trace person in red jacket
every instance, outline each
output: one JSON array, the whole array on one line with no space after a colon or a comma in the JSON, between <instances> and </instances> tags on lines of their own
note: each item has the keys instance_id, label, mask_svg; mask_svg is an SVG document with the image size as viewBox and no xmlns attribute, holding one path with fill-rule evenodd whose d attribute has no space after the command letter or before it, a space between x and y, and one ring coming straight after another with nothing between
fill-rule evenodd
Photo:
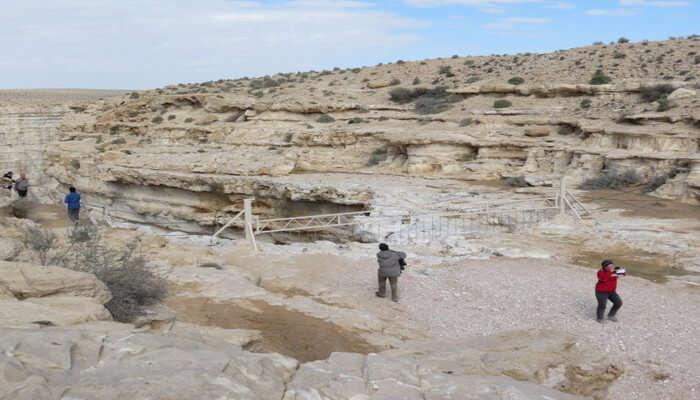
<instances>
[{"instance_id":1,"label":"person in red jacket","mask_svg":"<svg viewBox=\"0 0 700 400\"><path fill-rule=\"evenodd\" d=\"M597 310L597 322L602 323L606 307L607 301L609 300L614 304L608 314L608 320L617 322L616 314L623 304L620 296L616 293L617 281L618 277L626 275L625 270L615 266L612 260L606 260L601 263L602 268L597 272L598 281L595 288L598 305Z\"/></svg>"}]
</instances>

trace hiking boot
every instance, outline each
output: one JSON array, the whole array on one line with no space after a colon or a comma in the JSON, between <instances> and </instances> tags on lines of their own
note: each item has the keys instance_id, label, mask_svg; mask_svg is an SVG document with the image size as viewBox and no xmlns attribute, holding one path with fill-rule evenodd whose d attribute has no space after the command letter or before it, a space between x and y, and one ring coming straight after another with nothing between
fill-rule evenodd
<instances>
[{"instance_id":1,"label":"hiking boot","mask_svg":"<svg viewBox=\"0 0 700 400\"><path fill-rule=\"evenodd\" d=\"M608 316L608 318L606 318L610 321L614 322L618 322L618 319L614 316Z\"/></svg>"},{"instance_id":2,"label":"hiking boot","mask_svg":"<svg viewBox=\"0 0 700 400\"><path fill-rule=\"evenodd\" d=\"M375 294L377 297L384 298L385 296L385 295L378 293L380 292L375 292Z\"/></svg>"},{"instance_id":3,"label":"hiking boot","mask_svg":"<svg viewBox=\"0 0 700 400\"><path fill-rule=\"evenodd\" d=\"M605 323L604 322L604 320L602 319L596 319L596 323L597 322L601 324Z\"/></svg>"},{"instance_id":4,"label":"hiking boot","mask_svg":"<svg viewBox=\"0 0 700 400\"><path fill-rule=\"evenodd\" d=\"M392 298L392 301L398 303L399 301L399 299L397 298Z\"/></svg>"}]
</instances>

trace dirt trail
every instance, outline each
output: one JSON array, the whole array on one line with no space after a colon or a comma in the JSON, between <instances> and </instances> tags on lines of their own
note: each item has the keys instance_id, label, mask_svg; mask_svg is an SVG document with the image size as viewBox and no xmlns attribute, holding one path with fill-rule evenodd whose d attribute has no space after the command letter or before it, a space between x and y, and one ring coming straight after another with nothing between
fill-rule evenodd
<instances>
[{"instance_id":1,"label":"dirt trail","mask_svg":"<svg viewBox=\"0 0 700 400\"><path fill-rule=\"evenodd\" d=\"M66 214L65 207L58 205L49 205L36 203L26 200L20 202L16 201L12 204L8 206L0 208L0 217L19 217L31 220L49 229L58 228L66 228L72 225Z\"/></svg>"},{"instance_id":2,"label":"dirt trail","mask_svg":"<svg viewBox=\"0 0 700 400\"><path fill-rule=\"evenodd\" d=\"M230 329L247 329L260 330L264 340L247 349L256 352L276 352L290 356L303 362L325 359L333 352L353 352L365 354L381 350L352 332L330 322L279 306L271 305L263 301L251 301L252 306L259 311L254 311L235 304L218 303L206 298L176 297L168 298L166 304L176 310L179 320L200 325L213 326Z\"/></svg>"},{"instance_id":3,"label":"dirt trail","mask_svg":"<svg viewBox=\"0 0 700 400\"><path fill-rule=\"evenodd\" d=\"M594 203L599 205L604 208L613 209L624 209L625 211L621 216L630 217L644 217L660 219L696 219L700 217L700 207L671 200L666 200L640 193L635 190L605 190L595 190L587 192L581 198L587 203ZM698 224L696 230L700 230L700 224Z\"/></svg>"}]
</instances>

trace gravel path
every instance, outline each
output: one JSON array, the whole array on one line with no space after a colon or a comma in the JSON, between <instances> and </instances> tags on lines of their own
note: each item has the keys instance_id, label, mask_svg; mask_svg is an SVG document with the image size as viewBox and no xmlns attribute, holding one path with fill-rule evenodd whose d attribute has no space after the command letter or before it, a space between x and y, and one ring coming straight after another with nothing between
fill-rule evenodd
<instances>
[{"instance_id":1,"label":"gravel path","mask_svg":"<svg viewBox=\"0 0 700 400\"><path fill-rule=\"evenodd\" d=\"M412 326L424 329L430 336L450 338L493 334L506 330L548 328L581 334L596 342L600 350L622 360L625 366L625 375L611 388L609 399L700 399L700 289L673 283L658 285L639 278L628 277L619 282L618 291L625 304L618 315L620 323L595 323L596 300L594 296L595 270L548 261L497 258L490 260L472 260L443 264L427 268L416 265L401 278L402 302L394 308L377 307L379 314L392 314ZM368 286L364 293L371 297L373 288Z\"/></svg>"},{"instance_id":2,"label":"gravel path","mask_svg":"<svg viewBox=\"0 0 700 400\"><path fill-rule=\"evenodd\" d=\"M585 336L595 343L599 351L623 362L625 373L610 389L609 399L700 399L700 288L673 281L659 285L640 278L626 277L619 282L618 289L624 304L618 315L620 322L600 324L595 321L596 301L594 295L596 269L571 265L561 261L498 257L486 260L464 259L439 263L440 257L434 253L410 254L409 269L399 280L401 300L398 304L373 296L376 289L376 266L370 248L339 250L311 245L307 253L300 254L286 246L267 250L266 254L285 252L285 260L293 259L297 270L296 276L286 278L289 285L305 288L311 293L320 293L321 298L356 309L375 313L377 317L431 337L452 339L477 335L488 335L510 330L544 328L560 330Z\"/></svg>"}]
</instances>

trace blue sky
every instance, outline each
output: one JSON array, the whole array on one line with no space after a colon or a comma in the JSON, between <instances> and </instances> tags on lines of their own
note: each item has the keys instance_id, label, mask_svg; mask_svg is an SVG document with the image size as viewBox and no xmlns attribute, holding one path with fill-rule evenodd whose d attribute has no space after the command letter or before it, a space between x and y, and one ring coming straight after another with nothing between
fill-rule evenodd
<instances>
[{"instance_id":1,"label":"blue sky","mask_svg":"<svg viewBox=\"0 0 700 400\"><path fill-rule=\"evenodd\" d=\"M140 89L155 88L170 84L264 75L274 73L374 65L381 62L467 55L481 55L526 52L544 52L587 45L597 41L609 42L624 36L634 41L655 40L700 33L700 0L677 1L634 0L586 1L520 0L294 0L290 1L174 0L1 0L3 5L0 14L0 88L45 88L50 87Z\"/></svg>"}]
</instances>

